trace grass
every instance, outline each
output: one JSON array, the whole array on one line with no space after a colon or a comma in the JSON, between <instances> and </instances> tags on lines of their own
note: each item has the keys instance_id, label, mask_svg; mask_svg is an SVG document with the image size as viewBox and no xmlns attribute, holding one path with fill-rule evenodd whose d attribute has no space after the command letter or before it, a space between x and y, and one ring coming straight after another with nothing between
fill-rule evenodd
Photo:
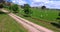
<instances>
[{"instance_id":1,"label":"grass","mask_svg":"<svg viewBox=\"0 0 60 32\"><path fill-rule=\"evenodd\" d=\"M51 22L59 22L56 20L57 17L59 17L58 14L60 11L54 9L45 9L45 10L42 10L42 9L31 8L32 11L34 12L32 14L31 16L34 18L36 18L36 19L33 19L29 17L24 17L22 14L24 14L23 10L20 8L20 10L19 13L15 14L23 18L27 19L28 20L39 25L42 26L52 30L56 32L60 32L60 28L57 28L56 26L53 26L51 23ZM38 20L36 20L36 19L43 20L43 21L38 21ZM48 21L49 23L47 23ZM44 22L43 22L44 21Z\"/></svg>"},{"instance_id":2,"label":"grass","mask_svg":"<svg viewBox=\"0 0 60 32\"><path fill-rule=\"evenodd\" d=\"M59 11L51 9L44 10L40 9L32 9L34 8L30 9L33 11L32 16L34 18L35 18L45 21L45 22L40 21L33 19L29 17L25 17L20 14L24 14L24 13L21 9L18 14L15 15L17 15L30 21L37 24L47 28L52 30L56 32L60 32L60 28L58 28L49 23L46 22L59 22L57 21L56 20L56 19L58 16Z\"/></svg>"},{"instance_id":3,"label":"grass","mask_svg":"<svg viewBox=\"0 0 60 32\"><path fill-rule=\"evenodd\" d=\"M29 31L22 26L22 25L17 23L16 21L6 14L2 12L1 14L0 12L0 32L27 32Z\"/></svg>"},{"instance_id":4,"label":"grass","mask_svg":"<svg viewBox=\"0 0 60 32\"><path fill-rule=\"evenodd\" d=\"M56 19L58 16L59 11L53 10L48 10L50 9L45 10L39 9L32 9L33 12L32 17L34 17L40 19L52 21Z\"/></svg>"}]
</instances>

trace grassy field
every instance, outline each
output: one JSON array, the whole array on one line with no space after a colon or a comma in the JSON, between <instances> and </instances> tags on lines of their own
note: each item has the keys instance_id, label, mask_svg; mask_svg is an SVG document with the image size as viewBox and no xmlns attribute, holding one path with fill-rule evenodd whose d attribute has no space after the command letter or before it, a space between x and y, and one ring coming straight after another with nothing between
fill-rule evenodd
<instances>
[{"instance_id":1,"label":"grassy field","mask_svg":"<svg viewBox=\"0 0 60 32\"><path fill-rule=\"evenodd\" d=\"M33 13L32 14L31 16L38 19L46 21L56 21L56 18L59 17L58 15L60 11L59 11L52 9L44 9L46 10L38 9L34 8L33 10L33 8L31 9ZM22 14L24 14L24 12L20 9L19 13Z\"/></svg>"},{"instance_id":2,"label":"grassy field","mask_svg":"<svg viewBox=\"0 0 60 32\"><path fill-rule=\"evenodd\" d=\"M58 28L54 26L50 23L46 23L49 22L59 22L55 20L57 19L55 18L60 17L58 15L59 11L51 9L47 9L46 11L46 9L44 10L33 8L35 9L30 9L33 11L32 16L33 18L37 18L35 19L30 18L32 17L25 17L22 15L20 15L25 13L20 9L19 13L17 15L30 21L39 25L43 26L56 32L60 32L60 28ZM36 20L37 19L39 19L44 21L44 22Z\"/></svg>"},{"instance_id":3,"label":"grassy field","mask_svg":"<svg viewBox=\"0 0 60 32\"><path fill-rule=\"evenodd\" d=\"M39 9L32 9L33 12L32 17L38 18L39 19L48 20L52 21L50 20L55 20L58 16L59 11L53 10L48 10L50 9L45 10Z\"/></svg>"},{"instance_id":4,"label":"grassy field","mask_svg":"<svg viewBox=\"0 0 60 32\"><path fill-rule=\"evenodd\" d=\"M16 22L16 21L6 14L2 12L0 12L0 32L28 32L24 27Z\"/></svg>"}]
</instances>

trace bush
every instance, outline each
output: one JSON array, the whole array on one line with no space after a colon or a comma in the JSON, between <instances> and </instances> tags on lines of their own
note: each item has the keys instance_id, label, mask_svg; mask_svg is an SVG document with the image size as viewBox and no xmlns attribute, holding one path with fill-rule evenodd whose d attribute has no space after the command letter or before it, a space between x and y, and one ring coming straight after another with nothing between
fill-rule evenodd
<instances>
[{"instance_id":1,"label":"bush","mask_svg":"<svg viewBox=\"0 0 60 32\"><path fill-rule=\"evenodd\" d=\"M3 8L3 4L0 4L0 8Z\"/></svg>"},{"instance_id":2,"label":"bush","mask_svg":"<svg viewBox=\"0 0 60 32\"><path fill-rule=\"evenodd\" d=\"M60 12L59 15L60 17Z\"/></svg>"},{"instance_id":3,"label":"bush","mask_svg":"<svg viewBox=\"0 0 60 32\"><path fill-rule=\"evenodd\" d=\"M18 13L19 9L18 5L16 4L12 4L14 5L9 6L9 10L11 10L15 13Z\"/></svg>"},{"instance_id":4,"label":"bush","mask_svg":"<svg viewBox=\"0 0 60 32\"><path fill-rule=\"evenodd\" d=\"M24 9L23 7L25 15L25 16L30 17L31 16L31 12L30 7L28 4L24 4Z\"/></svg>"},{"instance_id":5,"label":"bush","mask_svg":"<svg viewBox=\"0 0 60 32\"><path fill-rule=\"evenodd\" d=\"M17 4L15 4L12 6L12 10L16 13L18 12L19 8Z\"/></svg>"},{"instance_id":6,"label":"bush","mask_svg":"<svg viewBox=\"0 0 60 32\"><path fill-rule=\"evenodd\" d=\"M51 24L56 27L59 28L60 28L60 24L58 23L56 23L52 22Z\"/></svg>"},{"instance_id":7,"label":"bush","mask_svg":"<svg viewBox=\"0 0 60 32\"><path fill-rule=\"evenodd\" d=\"M46 6L42 6L41 9L46 9Z\"/></svg>"},{"instance_id":8,"label":"bush","mask_svg":"<svg viewBox=\"0 0 60 32\"><path fill-rule=\"evenodd\" d=\"M55 18L58 20L60 20L60 18Z\"/></svg>"}]
</instances>

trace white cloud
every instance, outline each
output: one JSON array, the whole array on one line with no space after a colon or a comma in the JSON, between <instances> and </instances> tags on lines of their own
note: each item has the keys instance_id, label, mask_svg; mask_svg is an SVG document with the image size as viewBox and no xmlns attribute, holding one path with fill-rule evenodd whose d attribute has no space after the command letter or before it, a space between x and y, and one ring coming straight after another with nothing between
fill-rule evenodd
<instances>
[{"instance_id":1,"label":"white cloud","mask_svg":"<svg viewBox=\"0 0 60 32\"><path fill-rule=\"evenodd\" d=\"M31 2L31 6L42 6L46 4L44 3L48 3L48 0L31 0L32 4Z\"/></svg>"},{"instance_id":2,"label":"white cloud","mask_svg":"<svg viewBox=\"0 0 60 32\"><path fill-rule=\"evenodd\" d=\"M20 2L18 4L22 5L28 3L22 0L21 0L17 2Z\"/></svg>"},{"instance_id":3,"label":"white cloud","mask_svg":"<svg viewBox=\"0 0 60 32\"><path fill-rule=\"evenodd\" d=\"M15 3L15 1L11 1L14 3Z\"/></svg>"},{"instance_id":4,"label":"white cloud","mask_svg":"<svg viewBox=\"0 0 60 32\"><path fill-rule=\"evenodd\" d=\"M30 0L33 2L45 2L49 0L47 0Z\"/></svg>"},{"instance_id":5,"label":"white cloud","mask_svg":"<svg viewBox=\"0 0 60 32\"><path fill-rule=\"evenodd\" d=\"M28 3L27 2L23 0L12 0L14 4L15 3L21 5Z\"/></svg>"},{"instance_id":6,"label":"white cloud","mask_svg":"<svg viewBox=\"0 0 60 32\"><path fill-rule=\"evenodd\" d=\"M40 6L44 5L48 7L46 8L59 8L60 10L60 3L59 5L60 1L56 1L44 0L31 0L32 4L31 2L31 6Z\"/></svg>"},{"instance_id":7,"label":"white cloud","mask_svg":"<svg viewBox=\"0 0 60 32\"><path fill-rule=\"evenodd\" d=\"M60 1L49 1L49 2L45 4L48 8L55 8L58 9L56 8L60 9L60 3L59 5Z\"/></svg>"},{"instance_id":8,"label":"white cloud","mask_svg":"<svg viewBox=\"0 0 60 32\"><path fill-rule=\"evenodd\" d=\"M56 1L44 0L30 0L31 4L30 2L30 6L35 6L33 7L39 6L43 6L44 5L48 7L46 8L60 8L60 1ZM13 2L18 4L21 5L28 3L27 0L12 0Z\"/></svg>"}]
</instances>

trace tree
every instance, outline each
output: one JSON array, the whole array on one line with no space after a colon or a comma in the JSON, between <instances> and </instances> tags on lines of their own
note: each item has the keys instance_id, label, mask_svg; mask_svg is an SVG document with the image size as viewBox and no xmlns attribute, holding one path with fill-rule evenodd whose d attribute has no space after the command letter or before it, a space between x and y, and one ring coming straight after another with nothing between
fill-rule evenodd
<instances>
[{"instance_id":1,"label":"tree","mask_svg":"<svg viewBox=\"0 0 60 32\"><path fill-rule=\"evenodd\" d=\"M60 20L60 12L59 12L57 20Z\"/></svg>"},{"instance_id":2,"label":"tree","mask_svg":"<svg viewBox=\"0 0 60 32\"><path fill-rule=\"evenodd\" d=\"M59 19L60 17L60 11L58 17L59 15ZM59 25L60 23L60 19L59 20Z\"/></svg>"},{"instance_id":3,"label":"tree","mask_svg":"<svg viewBox=\"0 0 60 32\"><path fill-rule=\"evenodd\" d=\"M19 10L19 8L17 4L14 4L10 7L11 11L12 9L14 13L17 13Z\"/></svg>"},{"instance_id":4,"label":"tree","mask_svg":"<svg viewBox=\"0 0 60 32\"><path fill-rule=\"evenodd\" d=\"M0 7L1 8L3 8L3 4L1 2Z\"/></svg>"},{"instance_id":5,"label":"tree","mask_svg":"<svg viewBox=\"0 0 60 32\"><path fill-rule=\"evenodd\" d=\"M4 0L0 0L0 8L3 8L3 4L5 4L5 1Z\"/></svg>"},{"instance_id":6,"label":"tree","mask_svg":"<svg viewBox=\"0 0 60 32\"><path fill-rule=\"evenodd\" d=\"M42 6L41 9L45 9L46 7L47 6Z\"/></svg>"},{"instance_id":7,"label":"tree","mask_svg":"<svg viewBox=\"0 0 60 32\"><path fill-rule=\"evenodd\" d=\"M59 15L60 17L60 13L59 11Z\"/></svg>"},{"instance_id":8,"label":"tree","mask_svg":"<svg viewBox=\"0 0 60 32\"><path fill-rule=\"evenodd\" d=\"M19 6L23 9L25 7L22 5Z\"/></svg>"},{"instance_id":9,"label":"tree","mask_svg":"<svg viewBox=\"0 0 60 32\"><path fill-rule=\"evenodd\" d=\"M60 11L58 14L58 17L56 18L60 25Z\"/></svg>"},{"instance_id":10,"label":"tree","mask_svg":"<svg viewBox=\"0 0 60 32\"><path fill-rule=\"evenodd\" d=\"M28 4L24 4L24 9L23 7L24 11L26 17L27 15L27 17L31 16L31 12L30 7Z\"/></svg>"},{"instance_id":11,"label":"tree","mask_svg":"<svg viewBox=\"0 0 60 32\"><path fill-rule=\"evenodd\" d=\"M0 3L4 3L6 1L4 0L0 0Z\"/></svg>"}]
</instances>

